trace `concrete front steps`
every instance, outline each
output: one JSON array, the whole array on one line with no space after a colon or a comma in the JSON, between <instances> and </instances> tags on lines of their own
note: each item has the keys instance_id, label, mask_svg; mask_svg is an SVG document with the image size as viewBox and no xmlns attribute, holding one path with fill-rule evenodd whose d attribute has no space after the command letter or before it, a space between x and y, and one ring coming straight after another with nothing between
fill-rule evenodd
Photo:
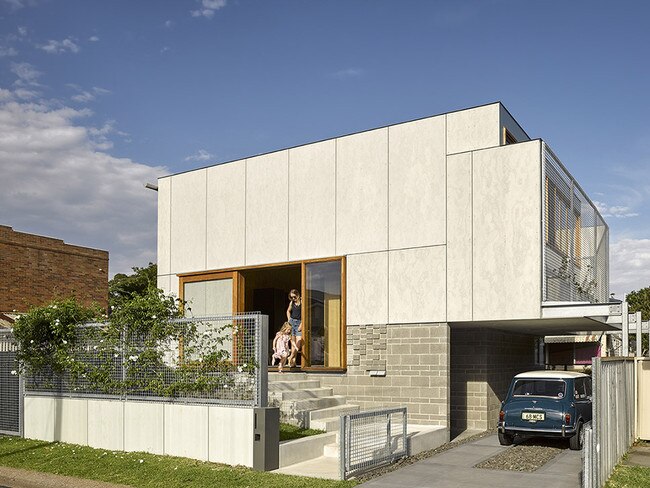
<instances>
[{"instance_id":1,"label":"concrete front steps","mask_svg":"<svg viewBox=\"0 0 650 488\"><path fill-rule=\"evenodd\" d=\"M311 428L323 430L327 432L338 431L341 415L360 411L358 406L347 403L346 397L339 395L334 395L332 388L322 388L319 379L310 379L306 373L269 373L268 377L269 405L279 407L280 411L280 421L305 428Z\"/></svg>"},{"instance_id":2,"label":"concrete front steps","mask_svg":"<svg viewBox=\"0 0 650 488\"><path fill-rule=\"evenodd\" d=\"M323 434L282 442L279 447L280 468L276 471L282 473L335 479L339 478L339 458L340 446L338 442L338 435L340 424L340 416L361 411L358 405L348 404L344 396L333 394L332 388L321 387L320 381L309 377L307 373L268 373L269 406L276 406L280 408L280 421L303 427L324 430ZM407 425L407 441L411 455L440 446L449 440L449 431L445 427L414 425Z\"/></svg>"}]
</instances>

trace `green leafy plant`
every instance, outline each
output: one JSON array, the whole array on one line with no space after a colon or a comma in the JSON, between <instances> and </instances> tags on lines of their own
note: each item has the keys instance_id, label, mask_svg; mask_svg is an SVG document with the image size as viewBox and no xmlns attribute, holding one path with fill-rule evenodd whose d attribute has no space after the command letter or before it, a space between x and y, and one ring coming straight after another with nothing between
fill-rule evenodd
<instances>
[{"instance_id":1,"label":"green leafy plant","mask_svg":"<svg viewBox=\"0 0 650 488\"><path fill-rule=\"evenodd\" d=\"M20 346L20 358L27 373L28 385L48 390L59 386L65 390L82 393L127 394L170 397L185 396L205 396L213 398L244 399L251 398L257 365L254 355L244 343L245 329L230 324L208 323L182 319L183 302L167 295L157 288L149 288L113 306L109 317L104 316L101 324L88 325L84 323L98 318L98 312L93 309L84 309L72 299L31 310L17 325L16 336Z\"/></svg>"},{"instance_id":2,"label":"green leafy plant","mask_svg":"<svg viewBox=\"0 0 650 488\"><path fill-rule=\"evenodd\" d=\"M96 320L101 317L101 310L97 307L87 307L81 304L74 298L53 300L48 306L35 307L19 317L14 324L13 331L14 337L18 345L17 359L24 368L28 368L32 374L60 374L71 367L70 352L75 346L77 339L77 329L79 325Z\"/></svg>"}]
</instances>

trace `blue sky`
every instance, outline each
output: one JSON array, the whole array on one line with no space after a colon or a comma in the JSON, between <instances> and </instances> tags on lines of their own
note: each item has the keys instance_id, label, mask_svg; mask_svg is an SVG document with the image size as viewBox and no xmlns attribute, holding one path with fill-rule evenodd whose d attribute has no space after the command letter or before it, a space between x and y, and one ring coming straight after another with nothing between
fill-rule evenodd
<instances>
[{"instance_id":1,"label":"blue sky","mask_svg":"<svg viewBox=\"0 0 650 488\"><path fill-rule=\"evenodd\" d=\"M650 3L583 1L385 1L111 0L0 0L0 223L21 231L56 236L72 243L110 250L112 274L155 260L156 194L143 189L143 183L167 174L351 132L501 100L531 136L545 139L601 209L611 228L611 288L620 298L627 291L650 285L650 120L650 65L648 61Z\"/></svg>"}]
</instances>

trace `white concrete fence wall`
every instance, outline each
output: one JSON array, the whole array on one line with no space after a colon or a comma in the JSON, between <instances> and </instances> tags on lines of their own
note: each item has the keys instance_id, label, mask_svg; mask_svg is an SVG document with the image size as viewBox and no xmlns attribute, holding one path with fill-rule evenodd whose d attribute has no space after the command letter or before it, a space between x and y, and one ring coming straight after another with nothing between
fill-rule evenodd
<instances>
[{"instance_id":1,"label":"white concrete fence wall","mask_svg":"<svg viewBox=\"0 0 650 488\"><path fill-rule=\"evenodd\" d=\"M24 410L24 437L46 441L58 441L110 450L136 451L192 458L200 460L253 467L254 421L254 409L211 405L180 404L156 402L74 398L26 395Z\"/></svg>"}]
</instances>

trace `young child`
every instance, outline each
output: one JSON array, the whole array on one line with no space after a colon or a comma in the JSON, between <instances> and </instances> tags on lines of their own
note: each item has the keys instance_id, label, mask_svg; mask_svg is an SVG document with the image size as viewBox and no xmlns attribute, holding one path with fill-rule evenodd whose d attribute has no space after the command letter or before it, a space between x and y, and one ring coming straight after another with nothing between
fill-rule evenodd
<instances>
[{"instance_id":1,"label":"young child","mask_svg":"<svg viewBox=\"0 0 650 488\"><path fill-rule=\"evenodd\" d=\"M272 356L272 361L271 365L274 367L276 360L279 360L278 372L283 373L283 367L291 351L289 345L290 341L291 325L286 321L277 333L273 341L273 347L274 353Z\"/></svg>"}]
</instances>

